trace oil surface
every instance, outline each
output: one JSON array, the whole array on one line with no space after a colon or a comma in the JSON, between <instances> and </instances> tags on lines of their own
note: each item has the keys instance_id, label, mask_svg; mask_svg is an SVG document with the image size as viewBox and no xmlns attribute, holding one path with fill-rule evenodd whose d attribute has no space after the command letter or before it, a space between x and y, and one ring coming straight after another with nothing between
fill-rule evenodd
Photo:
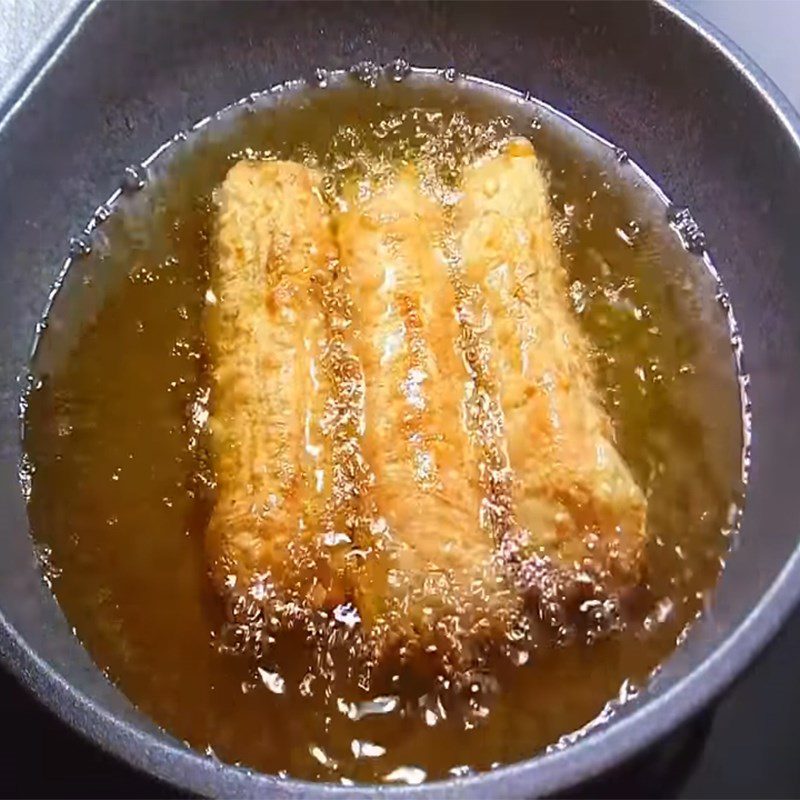
<instances>
[{"instance_id":1,"label":"oil surface","mask_svg":"<svg viewBox=\"0 0 800 800\"><path fill-rule=\"evenodd\" d=\"M272 773L327 780L419 782L513 762L561 741L602 713L608 701L644 681L672 649L717 579L742 500L742 407L728 316L717 300L718 285L700 257L686 249L699 241L684 217L669 214L662 196L623 154L537 102L459 77L417 74L398 64L384 77L367 64L350 77L316 75L313 87L290 87L237 105L176 142L146 169L129 170L113 213L91 232L91 250L76 242L73 260L37 340L25 424L30 519L55 595L94 660L136 705L172 734L221 758ZM548 168L558 238L571 279L570 300L594 346L602 398L615 423L618 447L648 498L647 574L652 602L637 622L607 638L538 651L522 665L498 667L496 689L479 715L448 713L419 688L371 696L344 676L311 692L302 680L308 656L301 641L280 641L270 668L219 647L223 612L209 582L202 544L210 507L203 483L202 421L207 384L202 314L208 288L213 189L237 159L277 156L317 164L328 173L330 193L378 153L401 158L422 154L436 164L444 186L466 160L513 134L529 137Z\"/></svg>"}]
</instances>

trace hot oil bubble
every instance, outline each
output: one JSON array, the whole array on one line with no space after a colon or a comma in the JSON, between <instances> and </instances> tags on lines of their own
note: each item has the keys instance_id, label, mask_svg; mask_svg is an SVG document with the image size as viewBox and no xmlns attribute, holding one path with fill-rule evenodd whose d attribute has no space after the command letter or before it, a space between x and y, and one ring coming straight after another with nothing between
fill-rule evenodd
<instances>
[{"instance_id":1,"label":"hot oil bubble","mask_svg":"<svg viewBox=\"0 0 800 800\"><path fill-rule=\"evenodd\" d=\"M69 256L76 257L86 256L91 253L92 247L90 239L86 236L70 237L68 248Z\"/></svg>"},{"instance_id":2,"label":"hot oil bubble","mask_svg":"<svg viewBox=\"0 0 800 800\"><path fill-rule=\"evenodd\" d=\"M329 71L321 67L318 67L314 69L312 77L312 83L320 88L325 88L328 86L329 78Z\"/></svg>"},{"instance_id":3,"label":"hot oil bubble","mask_svg":"<svg viewBox=\"0 0 800 800\"><path fill-rule=\"evenodd\" d=\"M390 772L383 777L384 781L390 783L400 783L415 786L424 782L427 776L425 771L418 767L412 766L400 766Z\"/></svg>"},{"instance_id":4,"label":"hot oil bubble","mask_svg":"<svg viewBox=\"0 0 800 800\"><path fill-rule=\"evenodd\" d=\"M411 71L411 67L408 61L403 58L396 58L387 66L387 71L391 79L396 82L402 81Z\"/></svg>"},{"instance_id":5,"label":"hot oil bubble","mask_svg":"<svg viewBox=\"0 0 800 800\"><path fill-rule=\"evenodd\" d=\"M353 739L351 742L351 752L356 759L369 758L378 758L386 754L386 748L382 746L372 742Z\"/></svg>"},{"instance_id":6,"label":"hot oil bubble","mask_svg":"<svg viewBox=\"0 0 800 800\"><path fill-rule=\"evenodd\" d=\"M53 563L53 557L52 548L48 545L43 543L39 543L34 546L34 555L43 581L51 590L53 587L53 582L62 575L62 570Z\"/></svg>"},{"instance_id":7,"label":"hot oil bubble","mask_svg":"<svg viewBox=\"0 0 800 800\"><path fill-rule=\"evenodd\" d=\"M23 453L18 466L18 480L23 497L26 503L30 502L33 484L33 478L36 468L30 457L27 453Z\"/></svg>"},{"instance_id":8,"label":"hot oil bubble","mask_svg":"<svg viewBox=\"0 0 800 800\"><path fill-rule=\"evenodd\" d=\"M374 62L369 60L365 60L353 65L350 69L350 74L363 84L373 89L377 84L378 79L380 72L378 65Z\"/></svg>"},{"instance_id":9,"label":"hot oil bubble","mask_svg":"<svg viewBox=\"0 0 800 800\"><path fill-rule=\"evenodd\" d=\"M132 193L141 189L145 186L147 179L147 169L141 165L131 165L125 168L121 182L121 187L124 192L128 193Z\"/></svg>"},{"instance_id":10,"label":"hot oil bubble","mask_svg":"<svg viewBox=\"0 0 800 800\"><path fill-rule=\"evenodd\" d=\"M112 209L106 205L102 204L96 209L94 213L93 218L96 224L102 223L109 219L112 213Z\"/></svg>"},{"instance_id":11,"label":"hot oil bubble","mask_svg":"<svg viewBox=\"0 0 800 800\"><path fill-rule=\"evenodd\" d=\"M456 81L458 77L458 72L454 67L450 66L441 71L441 75L445 81L452 83Z\"/></svg>"},{"instance_id":12,"label":"hot oil bubble","mask_svg":"<svg viewBox=\"0 0 800 800\"><path fill-rule=\"evenodd\" d=\"M640 234L641 231L639 223L635 220L631 220L626 223L616 228L615 232L618 238L622 240L628 247L633 247Z\"/></svg>"},{"instance_id":13,"label":"hot oil bubble","mask_svg":"<svg viewBox=\"0 0 800 800\"><path fill-rule=\"evenodd\" d=\"M690 212L688 208L679 206L670 206L667 212L667 218L670 225L678 234L685 249L691 253L698 254L704 252L706 242L704 234Z\"/></svg>"},{"instance_id":14,"label":"hot oil bubble","mask_svg":"<svg viewBox=\"0 0 800 800\"><path fill-rule=\"evenodd\" d=\"M256 112L256 105L260 95L257 93L251 93L241 100L240 102L244 107L245 113L252 117ZM222 118L217 115L216 119Z\"/></svg>"}]
</instances>

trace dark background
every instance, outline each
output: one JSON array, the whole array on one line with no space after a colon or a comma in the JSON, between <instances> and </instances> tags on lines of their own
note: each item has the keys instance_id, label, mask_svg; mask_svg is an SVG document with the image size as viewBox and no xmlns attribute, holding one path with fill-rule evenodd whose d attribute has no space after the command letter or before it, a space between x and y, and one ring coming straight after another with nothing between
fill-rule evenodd
<instances>
[{"instance_id":1,"label":"dark background","mask_svg":"<svg viewBox=\"0 0 800 800\"><path fill-rule=\"evenodd\" d=\"M797 723L800 712L800 612L796 612L776 641L716 706L657 747L615 774L582 790L585 796L632 797L783 797L800 795L800 748ZM108 797L170 796L169 790L141 776L85 743L19 689L15 681L0 671L0 714L6 733L1 750L0 795ZM770 74L797 108L800 104L800 3L796 0L695 0L689 3L728 34ZM30 3L26 0L0 0L0 81L7 81L23 49L22 40L43 29L59 10L57 2Z\"/></svg>"}]
</instances>

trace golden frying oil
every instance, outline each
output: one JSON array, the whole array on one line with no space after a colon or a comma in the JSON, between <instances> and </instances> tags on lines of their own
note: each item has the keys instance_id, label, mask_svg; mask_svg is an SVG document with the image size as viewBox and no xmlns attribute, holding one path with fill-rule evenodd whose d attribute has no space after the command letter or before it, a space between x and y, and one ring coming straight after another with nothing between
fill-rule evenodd
<instances>
[{"instance_id":1,"label":"golden frying oil","mask_svg":"<svg viewBox=\"0 0 800 800\"><path fill-rule=\"evenodd\" d=\"M145 169L128 171L123 194L91 233L91 251L78 247L36 342L25 422L26 481L32 530L40 552L47 555L45 577L95 662L138 707L171 733L203 751L268 772L326 780L419 782L517 761L560 741L598 716L612 698L647 679L699 611L721 568L742 500L742 395L727 312L717 301L719 287L700 256L687 250L686 218L670 219L663 196L624 155L535 101L448 73L432 77L398 65L385 77L365 65L352 76L316 75L316 87L293 86L243 102L177 141ZM497 665L497 690L482 699L486 706L468 717L442 705L425 685L398 685L373 697L357 686L344 666L332 682L303 682L310 653L301 639L280 639L265 663L233 654L218 646L223 613L207 577L202 541L210 507L200 432L207 395L201 316L208 288L213 189L237 159L276 156L313 162L325 170L331 199L344 181L398 159L415 159L430 168L430 190L448 194L462 164L511 135L528 136L549 168L556 232L571 276L570 301L595 346L603 399L616 424L619 449L649 498L647 569L653 602L636 623L606 639L537 651L523 663Z\"/></svg>"}]
</instances>

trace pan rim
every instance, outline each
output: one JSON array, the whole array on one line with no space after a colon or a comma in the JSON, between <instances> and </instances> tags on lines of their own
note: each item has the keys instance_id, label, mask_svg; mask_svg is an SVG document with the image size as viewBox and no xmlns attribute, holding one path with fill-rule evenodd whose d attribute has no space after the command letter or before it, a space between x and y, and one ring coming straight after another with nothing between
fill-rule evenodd
<instances>
[{"instance_id":1,"label":"pan rim","mask_svg":"<svg viewBox=\"0 0 800 800\"><path fill-rule=\"evenodd\" d=\"M406 787L372 785L343 786L276 777L213 760L196 751L125 722L93 702L34 651L0 611L0 648L5 664L45 707L85 738L135 768L185 790L203 794L243 795L264 794L280 797L364 798L385 795L396 798L486 797L500 792L505 797L540 795L576 786L602 773L657 741L726 689L770 641L800 599L800 549L799 545L752 609L706 659L676 683L623 718L560 751L545 753L482 774ZM725 58L767 105L800 151L800 116L767 75L740 48L705 19L676 0L655 0L657 5L682 23ZM41 71L18 94L18 102L55 62L59 54L92 14L99 0L93 0L78 15L67 18L61 36L51 39L52 55L44 54Z\"/></svg>"}]
</instances>

